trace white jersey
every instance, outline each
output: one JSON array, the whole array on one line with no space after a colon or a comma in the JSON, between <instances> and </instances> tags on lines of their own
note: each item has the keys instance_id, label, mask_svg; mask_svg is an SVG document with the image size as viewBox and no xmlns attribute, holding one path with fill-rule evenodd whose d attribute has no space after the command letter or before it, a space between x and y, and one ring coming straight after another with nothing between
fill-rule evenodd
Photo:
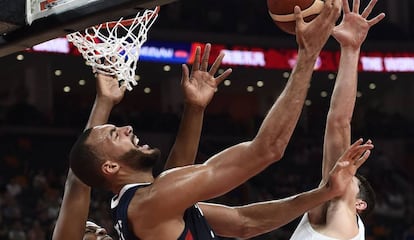
<instances>
[{"instance_id":1,"label":"white jersey","mask_svg":"<svg viewBox=\"0 0 414 240\"><path fill-rule=\"evenodd\" d=\"M318 232L313 229L309 221L308 214L309 213L305 213L290 239L291 240L338 240L338 239L325 236ZM358 226L359 230L358 235L353 238L348 240L365 240L365 230L364 225L362 221L358 215Z\"/></svg>"}]
</instances>

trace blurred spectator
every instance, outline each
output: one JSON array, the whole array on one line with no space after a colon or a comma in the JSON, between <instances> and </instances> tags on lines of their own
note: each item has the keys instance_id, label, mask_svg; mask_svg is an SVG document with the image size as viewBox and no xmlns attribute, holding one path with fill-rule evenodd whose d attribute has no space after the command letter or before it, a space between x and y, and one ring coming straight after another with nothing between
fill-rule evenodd
<instances>
[{"instance_id":1,"label":"blurred spectator","mask_svg":"<svg viewBox=\"0 0 414 240\"><path fill-rule=\"evenodd\" d=\"M8 234L8 236L9 240L26 240L26 234L23 229L22 223L19 221L15 221L12 225L10 230Z\"/></svg>"},{"instance_id":2,"label":"blurred spectator","mask_svg":"<svg viewBox=\"0 0 414 240\"><path fill-rule=\"evenodd\" d=\"M46 234L44 230L42 225L37 221L38 220L34 221L31 227L28 232L28 240L37 240L46 239Z\"/></svg>"},{"instance_id":3,"label":"blurred spectator","mask_svg":"<svg viewBox=\"0 0 414 240\"><path fill-rule=\"evenodd\" d=\"M15 102L11 105L6 113L5 122L6 124L15 125L22 125L29 126L42 125L46 123L46 118L43 113L42 113L33 105L29 101L29 91L25 85L18 85L12 93L15 98Z\"/></svg>"}]
</instances>

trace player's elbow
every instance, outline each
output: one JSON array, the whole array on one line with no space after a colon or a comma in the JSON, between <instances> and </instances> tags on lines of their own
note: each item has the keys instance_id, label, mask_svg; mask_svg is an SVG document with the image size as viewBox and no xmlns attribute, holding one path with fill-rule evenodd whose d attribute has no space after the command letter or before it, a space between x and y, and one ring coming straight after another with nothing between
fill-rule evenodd
<instances>
[{"instance_id":1,"label":"player's elbow","mask_svg":"<svg viewBox=\"0 0 414 240\"><path fill-rule=\"evenodd\" d=\"M281 139L277 139L274 141L270 141L256 142L252 143L252 147L254 152L264 161L269 163L273 163L279 161L284 155L285 150L287 145L287 141L279 140Z\"/></svg>"},{"instance_id":2,"label":"player's elbow","mask_svg":"<svg viewBox=\"0 0 414 240\"><path fill-rule=\"evenodd\" d=\"M281 160L283 158L286 147L286 145L281 145L279 146L273 147L274 148L269 152L267 157L271 163L277 162ZM272 147L273 146L269 146L271 149Z\"/></svg>"},{"instance_id":3,"label":"player's elbow","mask_svg":"<svg viewBox=\"0 0 414 240\"><path fill-rule=\"evenodd\" d=\"M345 129L350 128L352 115L349 115L345 114L336 112L331 112L328 114L327 121L327 127L337 129Z\"/></svg>"},{"instance_id":4,"label":"player's elbow","mask_svg":"<svg viewBox=\"0 0 414 240\"><path fill-rule=\"evenodd\" d=\"M255 224L250 221L248 220L250 219L244 219L244 221L242 221L242 225L241 225L237 228L239 229L238 234L236 237L243 239L249 239L265 233L269 230L265 229L264 229L260 227L260 225Z\"/></svg>"}]
</instances>

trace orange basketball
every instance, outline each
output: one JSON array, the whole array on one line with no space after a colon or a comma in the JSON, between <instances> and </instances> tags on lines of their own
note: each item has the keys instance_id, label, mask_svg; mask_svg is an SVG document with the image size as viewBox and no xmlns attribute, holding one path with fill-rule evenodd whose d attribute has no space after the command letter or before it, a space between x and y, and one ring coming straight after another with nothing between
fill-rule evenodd
<instances>
[{"instance_id":1,"label":"orange basketball","mask_svg":"<svg viewBox=\"0 0 414 240\"><path fill-rule=\"evenodd\" d=\"M321 11L325 2L321 0L267 0L267 4L270 16L271 16L275 24L282 30L290 34L295 34L295 26L296 24L294 14L294 8L296 5L300 7L302 12L303 17L306 22L310 21L318 15Z\"/></svg>"}]
</instances>

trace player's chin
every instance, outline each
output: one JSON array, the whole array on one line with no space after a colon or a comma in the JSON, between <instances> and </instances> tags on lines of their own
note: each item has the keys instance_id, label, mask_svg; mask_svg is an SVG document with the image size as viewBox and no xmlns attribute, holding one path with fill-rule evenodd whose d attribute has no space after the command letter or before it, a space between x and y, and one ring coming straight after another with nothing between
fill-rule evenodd
<instances>
[{"instance_id":1,"label":"player's chin","mask_svg":"<svg viewBox=\"0 0 414 240\"><path fill-rule=\"evenodd\" d=\"M143 154L148 155L158 155L159 151L160 150L156 148L152 148L148 147L143 149L142 148L138 150L141 151Z\"/></svg>"}]
</instances>

